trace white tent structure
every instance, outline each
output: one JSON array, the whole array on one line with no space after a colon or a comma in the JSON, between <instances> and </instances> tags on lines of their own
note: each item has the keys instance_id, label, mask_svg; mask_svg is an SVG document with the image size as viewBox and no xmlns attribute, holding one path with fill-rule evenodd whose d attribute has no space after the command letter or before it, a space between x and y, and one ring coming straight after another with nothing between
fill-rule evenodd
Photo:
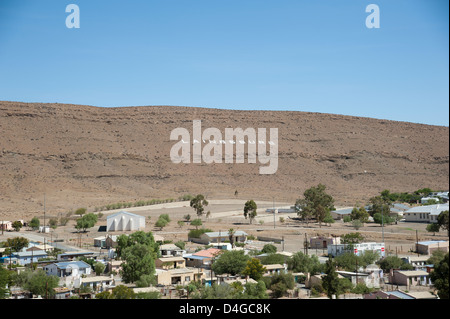
<instances>
[{"instance_id":1,"label":"white tent structure","mask_svg":"<svg viewBox=\"0 0 450 319\"><path fill-rule=\"evenodd\" d=\"M143 230L145 227L145 217L124 211L119 212L111 215L107 217L107 231L124 231Z\"/></svg>"}]
</instances>

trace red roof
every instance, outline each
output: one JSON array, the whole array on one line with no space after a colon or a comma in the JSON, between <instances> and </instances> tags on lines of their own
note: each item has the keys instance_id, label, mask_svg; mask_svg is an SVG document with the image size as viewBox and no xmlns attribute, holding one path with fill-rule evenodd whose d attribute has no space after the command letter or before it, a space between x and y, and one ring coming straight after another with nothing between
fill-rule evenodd
<instances>
[{"instance_id":1,"label":"red roof","mask_svg":"<svg viewBox=\"0 0 450 319\"><path fill-rule=\"evenodd\" d=\"M205 257L214 257L218 255L221 251L221 249L213 248L208 248L210 249L202 250L193 254L194 256Z\"/></svg>"}]
</instances>

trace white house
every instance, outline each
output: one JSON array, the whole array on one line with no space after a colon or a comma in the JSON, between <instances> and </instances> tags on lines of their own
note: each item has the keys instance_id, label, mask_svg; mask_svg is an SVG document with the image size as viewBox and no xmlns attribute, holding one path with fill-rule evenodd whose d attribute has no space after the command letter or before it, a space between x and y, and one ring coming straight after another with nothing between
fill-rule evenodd
<instances>
[{"instance_id":1,"label":"white house","mask_svg":"<svg viewBox=\"0 0 450 319\"><path fill-rule=\"evenodd\" d=\"M439 214L443 211L449 210L449 203L443 204L427 205L421 206L417 206L409 209L404 212L403 216L407 222L419 222L436 223L438 218Z\"/></svg>"},{"instance_id":2,"label":"white house","mask_svg":"<svg viewBox=\"0 0 450 319\"><path fill-rule=\"evenodd\" d=\"M82 275L87 275L91 274L91 266L83 261L72 261L68 262L60 262L47 265L43 267L44 271L49 275L53 275L59 277L75 276Z\"/></svg>"},{"instance_id":3,"label":"white house","mask_svg":"<svg viewBox=\"0 0 450 319\"><path fill-rule=\"evenodd\" d=\"M107 216L107 231L124 231L143 230L145 227L145 217L124 211L120 211L120 212Z\"/></svg>"},{"instance_id":4,"label":"white house","mask_svg":"<svg viewBox=\"0 0 450 319\"><path fill-rule=\"evenodd\" d=\"M345 253L351 252L358 256L367 251L378 252L380 258L385 256L385 247L384 243L368 242L370 243L362 243L350 245L346 244L337 244L328 246L328 254L334 257L338 256Z\"/></svg>"}]
</instances>

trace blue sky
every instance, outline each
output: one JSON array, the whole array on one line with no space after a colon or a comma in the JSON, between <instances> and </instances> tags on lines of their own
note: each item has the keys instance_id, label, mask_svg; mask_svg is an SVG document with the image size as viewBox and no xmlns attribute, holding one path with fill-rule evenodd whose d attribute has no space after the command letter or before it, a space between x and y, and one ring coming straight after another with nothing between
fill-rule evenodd
<instances>
[{"instance_id":1,"label":"blue sky","mask_svg":"<svg viewBox=\"0 0 450 319\"><path fill-rule=\"evenodd\" d=\"M54 102L103 106L174 105L249 110L285 110L341 114L449 126L449 5L447 0L307 0L226 0L173 0L169 1L135 0L131 1L53 0L0 0L0 100L32 102ZM66 6L73 3L80 7L80 29L66 28ZM366 6L373 3L380 7L380 29L366 28Z\"/></svg>"}]
</instances>

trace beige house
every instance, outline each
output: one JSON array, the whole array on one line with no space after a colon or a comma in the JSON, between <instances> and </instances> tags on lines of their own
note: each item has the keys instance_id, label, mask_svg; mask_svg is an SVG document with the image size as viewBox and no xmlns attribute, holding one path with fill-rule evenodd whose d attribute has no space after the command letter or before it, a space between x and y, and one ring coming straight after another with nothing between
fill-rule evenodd
<instances>
[{"instance_id":1,"label":"beige house","mask_svg":"<svg viewBox=\"0 0 450 319\"><path fill-rule=\"evenodd\" d=\"M311 237L310 240L310 248L313 249L326 249L328 246L333 245L341 244L340 237L330 237L318 236L316 237Z\"/></svg>"},{"instance_id":2,"label":"beige house","mask_svg":"<svg viewBox=\"0 0 450 319\"><path fill-rule=\"evenodd\" d=\"M204 278L204 273L198 268L192 268L183 268L163 269L157 268L156 270L157 280L157 284L162 285L186 285L193 281L200 281Z\"/></svg>"},{"instance_id":3,"label":"beige house","mask_svg":"<svg viewBox=\"0 0 450 319\"><path fill-rule=\"evenodd\" d=\"M407 222L416 222L437 223L438 215L443 211L449 210L449 203L444 204L426 205L413 207L407 210L403 214L403 216Z\"/></svg>"},{"instance_id":4,"label":"beige house","mask_svg":"<svg viewBox=\"0 0 450 319\"><path fill-rule=\"evenodd\" d=\"M164 269L185 268L186 266L186 262L184 258L180 256L164 256L155 260L155 266L158 268Z\"/></svg>"},{"instance_id":5,"label":"beige house","mask_svg":"<svg viewBox=\"0 0 450 319\"><path fill-rule=\"evenodd\" d=\"M440 250L445 252L449 252L449 241L421 241L423 242L418 242L416 245L416 250L419 254L430 255L436 250Z\"/></svg>"},{"instance_id":6,"label":"beige house","mask_svg":"<svg viewBox=\"0 0 450 319\"><path fill-rule=\"evenodd\" d=\"M428 272L421 270L391 270L389 276L389 280L392 284L405 286L409 289L410 287L419 286L427 286L431 285Z\"/></svg>"},{"instance_id":7,"label":"beige house","mask_svg":"<svg viewBox=\"0 0 450 319\"><path fill-rule=\"evenodd\" d=\"M279 264L271 264L267 265L264 265L264 266L266 270L264 274L262 275L266 276L270 276L276 274L280 274L285 272L285 268L283 265Z\"/></svg>"}]
</instances>

